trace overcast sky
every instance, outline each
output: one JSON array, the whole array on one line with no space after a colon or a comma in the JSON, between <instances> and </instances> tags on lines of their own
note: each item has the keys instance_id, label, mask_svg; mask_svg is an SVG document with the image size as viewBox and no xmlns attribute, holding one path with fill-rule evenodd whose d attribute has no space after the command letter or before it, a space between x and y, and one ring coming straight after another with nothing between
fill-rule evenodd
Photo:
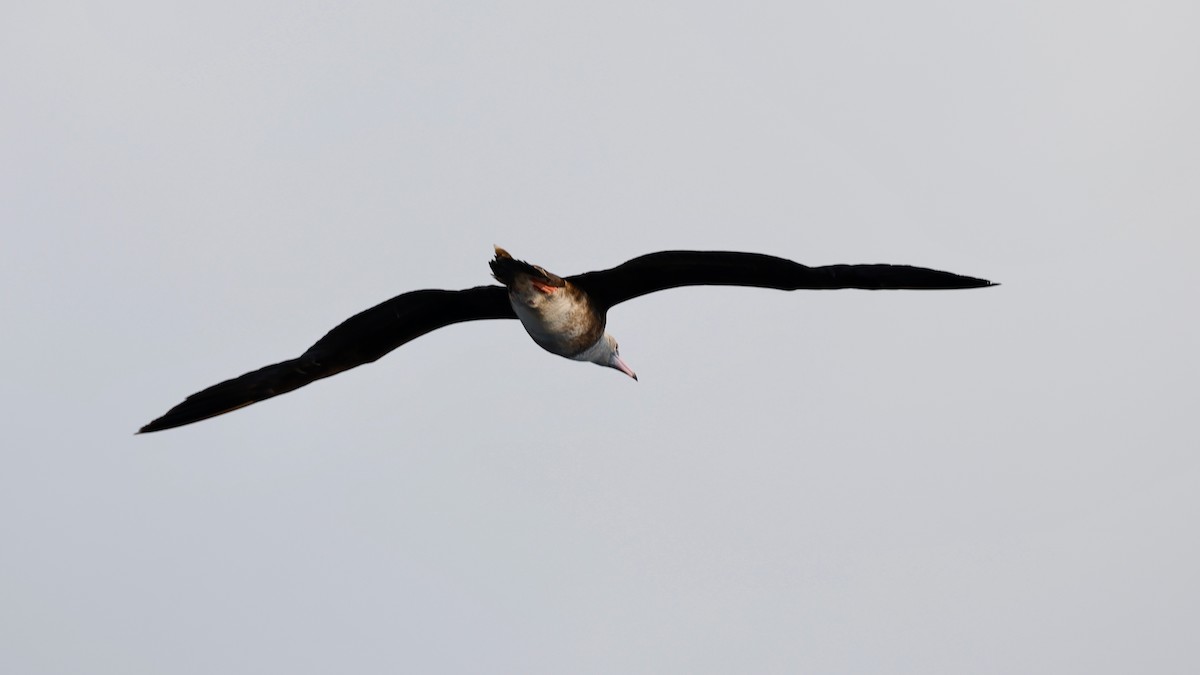
<instances>
[{"instance_id":1,"label":"overcast sky","mask_svg":"<svg viewBox=\"0 0 1200 675\"><path fill-rule=\"evenodd\" d=\"M0 483L0 672L32 674L487 673L1197 673L1200 589L1196 227L1200 212L1200 6L1193 1L831 2L115 2L7 2L0 11L0 344L4 346ZM483 285L493 243L563 275L604 268L649 251L680 248L762 251L813 264L893 261L1000 280L1001 288L950 292L794 292L700 288L661 293L615 308L608 323L641 380L545 354L511 320L458 325L416 340L377 363L191 427L135 437L132 432L199 388L299 353L345 317L406 290Z\"/></svg>"}]
</instances>

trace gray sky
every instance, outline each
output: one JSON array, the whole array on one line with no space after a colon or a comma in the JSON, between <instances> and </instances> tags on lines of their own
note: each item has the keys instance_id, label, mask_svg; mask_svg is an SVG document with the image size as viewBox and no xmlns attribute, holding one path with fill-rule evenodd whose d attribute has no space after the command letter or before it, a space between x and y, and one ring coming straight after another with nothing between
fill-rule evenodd
<instances>
[{"instance_id":1,"label":"gray sky","mask_svg":"<svg viewBox=\"0 0 1200 675\"><path fill-rule=\"evenodd\" d=\"M9 2L0 13L0 184L4 445L0 487L0 671L7 673L1192 673L1198 670L1200 467L1196 421L1196 224L1200 211L1200 6L1194 2L520 3ZM420 339L376 363L238 412L178 430L134 438L132 431L203 386L297 354L345 317L408 289L486 284L492 243L566 275L669 247L770 252L809 264L898 261L1001 280L1001 289L949 293L777 292L743 289L679 289L617 307L608 324L642 381L542 353L513 321L459 325Z\"/></svg>"}]
</instances>

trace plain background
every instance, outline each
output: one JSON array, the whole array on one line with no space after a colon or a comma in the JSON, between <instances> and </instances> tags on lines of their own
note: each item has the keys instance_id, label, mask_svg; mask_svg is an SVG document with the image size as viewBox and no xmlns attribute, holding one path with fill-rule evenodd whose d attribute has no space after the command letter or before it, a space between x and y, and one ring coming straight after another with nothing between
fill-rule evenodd
<instances>
[{"instance_id":1,"label":"plain background","mask_svg":"<svg viewBox=\"0 0 1200 675\"><path fill-rule=\"evenodd\" d=\"M1196 418L1196 224L1200 211L1200 6L1193 1L837 2L7 2L0 11L0 252L3 430L0 493L0 671L7 673L1195 673L1200 667L1199 437ZM136 437L131 432L200 387L297 354L345 317L405 290L483 285L493 242L563 275L607 267L652 250L683 248L765 251L811 264L896 261L1003 281L1001 288L958 292L776 292L747 289L680 289L617 307L608 324L642 381L542 353L513 321L459 325L417 340L381 361L259 405L183 429Z\"/></svg>"}]
</instances>

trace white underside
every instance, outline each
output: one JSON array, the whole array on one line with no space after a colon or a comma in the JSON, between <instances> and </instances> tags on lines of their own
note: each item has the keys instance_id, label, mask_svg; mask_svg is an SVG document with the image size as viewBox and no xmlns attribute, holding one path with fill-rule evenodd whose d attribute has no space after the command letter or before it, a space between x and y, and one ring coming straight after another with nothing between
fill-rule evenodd
<instances>
[{"instance_id":1,"label":"white underside","mask_svg":"<svg viewBox=\"0 0 1200 675\"><path fill-rule=\"evenodd\" d=\"M510 303L526 331L535 342L544 349L557 355L578 360L591 360L576 352L579 339L587 332L587 324L576 314L585 311L569 301L564 293L545 294L529 287L525 292L510 290L509 295ZM592 344L584 354L597 346Z\"/></svg>"}]
</instances>

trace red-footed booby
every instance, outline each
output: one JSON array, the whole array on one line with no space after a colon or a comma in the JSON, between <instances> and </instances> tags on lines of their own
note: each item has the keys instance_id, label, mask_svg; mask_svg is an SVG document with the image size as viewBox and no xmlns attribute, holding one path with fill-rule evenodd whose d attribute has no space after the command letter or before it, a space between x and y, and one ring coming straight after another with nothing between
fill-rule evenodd
<instances>
[{"instance_id":1,"label":"red-footed booby","mask_svg":"<svg viewBox=\"0 0 1200 675\"><path fill-rule=\"evenodd\" d=\"M297 358L270 365L199 391L138 431L144 433L177 427L220 415L293 390L318 380L376 360L415 338L442 327L462 322L489 319L519 319L534 342L551 353L578 361L588 361L618 370L636 380L637 376L620 356L616 339L605 332L607 311L616 304L657 291L684 286L727 285L781 289L959 289L995 286L991 281L931 269L904 265L868 264L810 267L785 259L762 254L713 251L666 251L639 256L614 268L563 278L509 255L504 249L495 246L495 257L490 263L494 278L504 286L482 286L457 291L429 289L402 294L364 311L336 326Z\"/></svg>"}]
</instances>

